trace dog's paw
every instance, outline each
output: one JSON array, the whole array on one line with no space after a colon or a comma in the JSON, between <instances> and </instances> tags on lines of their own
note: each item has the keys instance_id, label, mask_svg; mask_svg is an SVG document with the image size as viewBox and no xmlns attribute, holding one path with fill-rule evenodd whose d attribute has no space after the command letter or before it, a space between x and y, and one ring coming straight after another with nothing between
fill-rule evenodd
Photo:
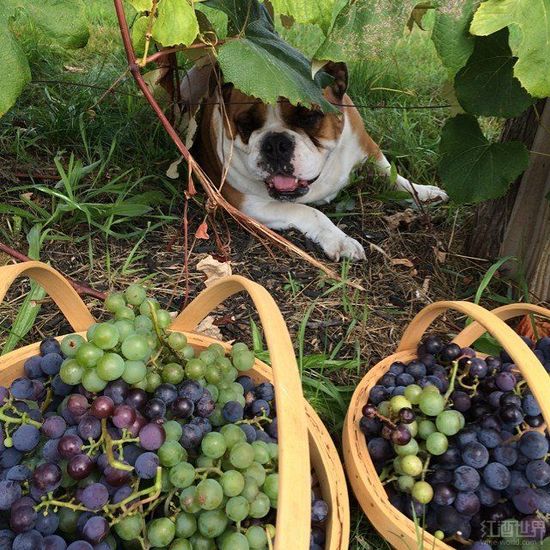
<instances>
[{"instance_id":1,"label":"dog's paw","mask_svg":"<svg viewBox=\"0 0 550 550\"><path fill-rule=\"evenodd\" d=\"M423 185L413 184L418 198L421 202L429 202L434 201L447 202L449 198L445 191L436 186L428 185Z\"/></svg>"},{"instance_id":2,"label":"dog's paw","mask_svg":"<svg viewBox=\"0 0 550 550\"><path fill-rule=\"evenodd\" d=\"M338 261L343 258L348 258L353 261L366 260L366 255L363 246L356 240L344 234L340 235L335 235L331 233L324 236L319 240L319 243L328 257L335 261Z\"/></svg>"}]
</instances>

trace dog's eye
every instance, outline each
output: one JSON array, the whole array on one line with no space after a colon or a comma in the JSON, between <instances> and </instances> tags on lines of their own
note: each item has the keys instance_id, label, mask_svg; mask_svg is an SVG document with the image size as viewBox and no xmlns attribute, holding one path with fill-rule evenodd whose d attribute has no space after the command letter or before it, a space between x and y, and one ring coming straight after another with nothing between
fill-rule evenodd
<instances>
[{"instance_id":1,"label":"dog's eye","mask_svg":"<svg viewBox=\"0 0 550 550\"><path fill-rule=\"evenodd\" d=\"M249 139L252 132L258 129L261 125L260 121L259 121L252 115L247 113L237 118L235 122L237 130L245 142Z\"/></svg>"},{"instance_id":2,"label":"dog's eye","mask_svg":"<svg viewBox=\"0 0 550 550\"><path fill-rule=\"evenodd\" d=\"M295 117L295 124L305 129L314 127L323 119L324 115L321 111L317 110L313 110L302 108L297 110Z\"/></svg>"}]
</instances>

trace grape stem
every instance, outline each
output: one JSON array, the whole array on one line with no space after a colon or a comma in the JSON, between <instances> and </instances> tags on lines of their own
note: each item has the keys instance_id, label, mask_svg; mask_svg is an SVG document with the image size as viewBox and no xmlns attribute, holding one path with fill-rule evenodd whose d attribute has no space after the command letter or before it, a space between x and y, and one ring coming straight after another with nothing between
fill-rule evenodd
<instances>
[{"instance_id":1,"label":"grape stem","mask_svg":"<svg viewBox=\"0 0 550 550\"><path fill-rule=\"evenodd\" d=\"M105 452L109 463L112 467L122 470L127 471L133 471L133 467L120 461L115 458L113 451L113 441L110 436L107 429L107 422L106 418L101 420L102 428L102 438L104 441ZM118 442L122 440L120 440L114 440Z\"/></svg>"},{"instance_id":2,"label":"grape stem","mask_svg":"<svg viewBox=\"0 0 550 550\"><path fill-rule=\"evenodd\" d=\"M428 455L424 464L421 476L422 481L424 481L428 470L431 458L431 455Z\"/></svg>"},{"instance_id":3,"label":"grape stem","mask_svg":"<svg viewBox=\"0 0 550 550\"><path fill-rule=\"evenodd\" d=\"M125 508L125 516L140 506L156 499L160 495L162 487L162 468L158 466L156 475L155 484L148 488L133 494L129 496L125 499L118 503L107 506L110 511L118 508ZM135 503L127 509L125 505L144 496L148 496L145 499ZM117 523L118 519L113 522Z\"/></svg>"},{"instance_id":4,"label":"grape stem","mask_svg":"<svg viewBox=\"0 0 550 550\"><path fill-rule=\"evenodd\" d=\"M51 388L48 388L46 396L44 401L41 407L40 406L40 410L43 414L45 412L51 403L53 397L53 393Z\"/></svg>"},{"instance_id":5,"label":"grape stem","mask_svg":"<svg viewBox=\"0 0 550 550\"><path fill-rule=\"evenodd\" d=\"M38 512L41 508L46 508L46 511L49 507L60 508L66 508L70 509L74 511L79 511L88 512L92 511L82 505L77 504L73 504L73 500L66 502L61 501L57 500L47 500L47 498L33 508Z\"/></svg>"},{"instance_id":6,"label":"grape stem","mask_svg":"<svg viewBox=\"0 0 550 550\"><path fill-rule=\"evenodd\" d=\"M448 389L444 396L445 405L447 404L449 400L452 393L454 392L457 374L459 365L458 366L458 361L454 361L453 364L451 372L450 380Z\"/></svg>"},{"instance_id":7,"label":"grape stem","mask_svg":"<svg viewBox=\"0 0 550 550\"><path fill-rule=\"evenodd\" d=\"M29 417L27 413L22 413L8 402L0 408L0 420L6 424L28 424L33 426L39 429L42 427L42 423L35 421ZM12 412L16 414L21 414L21 418L12 417L5 414L5 409L9 409L11 413Z\"/></svg>"}]
</instances>

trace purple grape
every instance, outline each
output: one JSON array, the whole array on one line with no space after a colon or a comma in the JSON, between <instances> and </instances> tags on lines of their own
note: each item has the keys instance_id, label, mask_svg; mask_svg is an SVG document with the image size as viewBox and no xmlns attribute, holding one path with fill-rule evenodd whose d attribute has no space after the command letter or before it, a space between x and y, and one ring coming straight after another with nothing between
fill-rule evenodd
<instances>
[{"instance_id":1,"label":"purple grape","mask_svg":"<svg viewBox=\"0 0 550 550\"><path fill-rule=\"evenodd\" d=\"M44 376L44 374L41 368L41 364L42 356L33 356L25 361L24 366L25 374L29 379L33 379L40 378Z\"/></svg>"},{"instance_id":2,"label":"purple grape","mask_svg":"<svg viewBox=\"0 0 550 550\"><path fill-rule=\"evenodd\" d=\"M215 408L215 403L211 396L209 395L204 395L196 402L195 407L195 411L196 415L204 418L208 418L213 412ZM266 404L268 402L262 401Z\"/></svg>"},{"instance_id":3,"label":"purple grape","mask_svg":"<svg viewBox=\"0 0 550 550\"><path fill-rule=\"evenodd\" d=\"M128 391L125 399L125 403L133 408L137 410L142 408L145 404L149 398L147 393L143 390L138 388L133 388Z\"/></svg>"},{"instance_id":4,"label":"purple grape","mask_svg":"<svg viewBox=\"0 0 550 550\"><path fill-rule=\"evenodd\" d=\"M43 536L52 535L57 531L59 524L59 517L56 513L50 512L46 514L42 513L37 514L35 529L40 532Z\"/></svg>"},{"instance_id":5,"label":"purple grape","mask_svg":"<svg viewBox=\"0 0 550 550\"><path fill-rule=\"evenodd\" d=\"M36 523L37 518L37 514L32 505L24 505L11 509L10 518L10 526L13 531L17 533L25 532L33 529Z\"/></svg>"},{"instance_id":6,"label":"purple grape","mask_svg":"<svg viewBox=\"0 0 550 550\"><path fill-rule=\"evenodd\" d=\"M65 435L59 439L57 449L60 455L64 458L70 458L75 455L80 453L83 445L82 439L76 435Z\"/></svg>"},{"instance_id":7,"label":"purple grape","mask_svg":"<svg viewBox=\"0 0 550 550\"><path fill-rule=\"evenodd\" d=\"M97 544L106 538L109 533L109 525L106 519L102 517L98 516L92 516L86 523L82 531L84 536L89 542L93 544Z\"/></svg>"},{"instance_id":8,"label":"purple grape","mask_svg":"<svg viewBox=\"0 0 550 550\"><path fill-rule=\"evenodd\" d=\"M329 508L326 502L322 500L315 500L312 505L311 520L316 523L321 523L325 522L328 517Z\"/></svg>"},{"instance_id":9,"label":"purple grape","mask_svg":"<svg viewBox=\"0 0 550 550\"><path fill-rule=\"evenodd\" d=\"M132 488L130 486L126 485L121 487L113 494L112 500L113 504L115 504L127 499L133 492Z\"/></svg>"},{"instance_id":10,"label":"purple grape","mask_svg":"<svg viewBox=\"0 0 550 550\"><path fill-rule=\"evenodd\" d=\"M135 471L139 478L144 479L153 479L156 475L157 469L159 466L159 460L158 456L154 453L150 452L146 452L139 456L136 461L135 466Z\"/></svg>"},{"instance_id":11,"label":"purple grape","mask_svg":"<svg viewBox=\"0 0 550 550\"><path fill-rule=\"evenodd\" d=\"M142 427L139 433L140 445L143 449L151 451L159 449L167 438L163 428L157 424L149 423Z\"/></svg>"},{"instance_id":12,"label":"purple grape","mask_svg":"<svg viewBox=\"0 0 550 550\"><path fill-rule=\"evenodd\" d=\"M548 485L550 482L550 465L541 459L537 459L530 462L527 466L525 471L525 475L529 482L538 487L542 487Z\"/></svg>"},{"instance_id":13,"label":"purple grape","mask_svg":"<svg viewBox=\"0 0 550 550\"><path fill-rule=\"evenodd\" d=\"M66 550L67 546L64 540L58 535L49 535L43 539L44 549L42 550Z\"/></svg>"},{"instance_id":14,"label":"purple grape","mask_svg":"<svg viewBox=\"0 0 550 550\"><path fill-rule=\"evenodd\" d=\"M519 440L519 449L522 454L531 459L541 459L549 452L549 446L547 438L542 433L535 431L529 431L524 433Z\"/></svg>"},{"instance_id":15,"label":"purple grape","mask_svg":"<svg viewBox=\"0 0 550 550\"><path fill-rule=\"evenodd\" d=\"M18 427L13 434L13 446L19 451L24 452L28 452L34 449L38 444L40 440L40 432L35 426L24 424Z\"/></svg>"},{"instance_id":16,"label":"purple grape","mask_svg":"<svg viewBox=\"0 0 550 550\"><path fill-rule=\"evenodd\" d=\"M469 516L471 516L478 513L481 507L479 498L475 493L471 492L459 492L456 496L456 498L454 502L454 506L459 513Z\"/></svg>"},{"instance_id":17,"label":"purple grape","mask_svg":"<svg viewBox=\"0 0 550 550\"><path fill-rule=\"evenodd\" d=\"M73 456L72 456L67 465L67 474L72 478L76 480L80 480L84 479L90 475L94 469L94 463L88 455L84 454L78 454Z\"/></svg>"},{"instance_id":18,"label":"purple grape","mask_svg":"<svg viewBox=\"0 0 550 550\"><path fill-rule=\"evenodd\" d=\"M465 464L474 468L478 469L482 468L487 465L489 458L489 452L485 446L478 442L473 441L465 446L462 451L462 458Z\"/></svg>"},{"instance_id":19,"label":"purple grape","mask_svg":"<svg viewBox=\"0 0 550 550\"><path fill-rule=\"evenodd\" d=\"M239 383L243 388L243 393L245 394L254 390L255 386L254 383L250 377L245 375L244 375L237 377L236 382Z\"/></svg>"},{"instance_id":20,"label":"purple grape","mask_svg":"<svg viewBox=\"0 0 550 550\"><path fill-rule=\"evenodd\" d=\"M108 383L103 393L103 395L110 397L113 401L115 405L119 405L123 403L126 397L129 390L129 385L121 379Z\"/></svg>"},{"instance_id":21,"label":"purple grape","mask_svg":"<svg viewBox=\"0 0 550 550\"><path fill-rule=\"evenodd\" d=\"M513 447L509 445L503 445L495 448L492 452L493 457L495 461L505 465L506 466L513 466L517 460L518 456L517 450Z\"/></svg>"},{"instance_id":22,"label":"purple grape","mask_svg":"<svg viewBox=\"0 0 550 550\"><path fill-rule=\"evenodd\" d=\"M15 481L24 481L29 479L32 475L30 468L26 465L16 465L9 469L6 473L6 480Z\"/></svg>"},{"instance_id":23,"label":"purple grape","mask_svg":"<svg viewBox=\"0 0 550 550\"><path fill-rule=\"evenodd\" d=\"M61 484L62 473L60 468L57 464L49 463L43 463L36 467L33 473L33 484L39 489L48 492L55 490Z\"/></svg>"},{"instance_id":24,"label":"purple grape","mask_svg":"<svg viewBox=\"0 0 550 550\"><path fill-rule=\"evenodd\" d=\"M10 390L12 395L17 399L29 400L33 397L34 391L32 380L25 378L18 378L13 381L10 386Z\"/></svg>"},{"instance_id":25,"label":"purple grape","mask_svg":"<svg viewBox=\"0 0 550 550\"><path fill-rule=\"evenodd\" d=\"M203 389L201 385L197 382L193 380L186 380L180 385L178 393L180 397L188 398L195 403L200 400L203 395Z\"/></svg>"},{"instance_id":26,"label":"purple grape","mask_svg":"<svg viewBox=\"0 0 550 550\"><path fill-rule=\"evenodd\" d=\"M198 425L194 424L187 424L182 427L182 435L180 439L181 444L186 450L197 448L200 444L203 437L203 433L201 429Z\"/></svg>"},{"instance_id":27,"label":"purple grape","mask_svg":"<svg viewBox=\"0 0 550 550\"><path fill-rule=\"evenodd\" d=\"M41 368L44 373L49 376L53 376L59 373L60 367L64 360L62 356L58 353L52 352L54 353L49 353L43 356L40 363Z\"/></svg>"},{"instance_id":28,"label":"purple grape","mask_svg":"<svg viewBox=\"0 0 550 550\"><path fill-rule=\"evenodd\" d=\"M222 414L225 420L230 423L234 423L243 419L244 414L244 410L243 406L239 403L235 401L229 401L224 405L222 410Z\"/></svg>"},{"instance_id":29,"label":"purple grape","mask_svg":"<svg viewBox=\"0 0 550 550\"><path fill-rule=\"evenodd\" d=\"M45 339L40 343L39 350L41 355L44 356L48 354L53 353L61 354L61 348L59 342L54 338L50 337Z\"/></svg>"},{"instance_id":30,"label":"purple grape","mask_svg":"<svg viewBox=\"0 0 550 550\"><path fill-rule=\"evenodd\" d=\"M187 398L179 397L171 403L171 411L175 417L184 419L189 418L193 414L195 406L194 402Z\"/></svg>"},{"instance_id":31,"label":"purple grape","mask_svg":"<svg viewBox=\"0 0 550 550\"><path fill-rule=\"evenodd\" d=\"M96 398L93 402L90 408L90 414L99 419L104 419L108 418L113 415L115 408L114 401L109 397L104 395Z\"/></svg>"},{"instance_id":32,"label":"purple grape","mask_svg":"<svg viewBox=\"0 0 550 550\"><path fill-rule=\"evenodd\" d=\"M73 541L67 548L67 550L94 550L91 544L85 541Z\"/></svg>"},{"instance_id":33,"label":"purple grape","mask_svg":"<svg viewBox=\"0 0 550 550\"><path fill-rule=\"evenodd\" d=\"M43 548L43 537L37 530L31 530L17 535L13 542L12 550L35 550Z\"/></svg>"},{"instance_id":34,"label":"purple grape","mask_svg":"<svg viewBox=\"0 0 550 550\"><path fill-rule=\"evenodd\" d=\"M469 466L464 465L457 468L454 472L453 485L460 491L468 491L466 492L474 491L478 488L480 481L480 476L478 472L473 468Z\"/></svg>"},{"instance_id":35,"label":"purple grape","mask_svg":"<svg viewBox=\"0 0 550 550\"><path fill-rule=\"evenodd\" d=\"M275 396L274 385L269 382L263 382L258 385L254 391L255 395L258 399L262 399L269 402L273 400Z\"/></svg>"},{"instance_id":36,"label":"purple grape","mask_svg":"<svg viewBox=\"0 0 550 550\"><path fill-rule=\"evenodd\" d=\"M101 435L102 429L100 420L94 416L89 414L82 417L78 425L78 431L79 435L84 441L93 440L97 440Z\"/></svg>"},{"instance_id":37,"label":"purple grape","mask_svg":"<svg viewBox=\"0 0 550 550\"><path fill-rule=\"evenodd\" d=\"M516 379L513 373L509 372L501 372L495 376L495 381L496 385L500 390L505 391L512 391L516 384Z\"/></svg>"},{"instance_id":38,"label":"purple grape","mask_svg":"<svg viewBox=\"0 0 550 550\"><path fill-rule=\"evenodd\" d=\"M387 399L388 395L387 389L380 385L376 385L371 388L369 395L369 401L374 405L378 405L383 401Z\"/></svg>"},{"instance_id":39,"label":"purple grape","mask_svg":"<svg viewBox=\"0 0 550 550\"><path fill-rule=\"evenodd\" d=\"M118 428L128 428L135 422L136 418L136 412L133 408L128 405L124 404L119 404L114 410L112 421L114 425Z\"/></svg>"},{"instance_id":40,"label":"purple grape","mask_svg":"<svg viewBox=\"0 0 550 550\"><path fill-rule=\"evenodd\" d=\"M441 338L435 335L430 335L422 341L421 345L428 354L437 355L442 352L443 348L444 348L444 344Z\"/></svg>"},{"instance_id":41,"label":"purple grape","mask_svg":"<svg viewBox=\"0 0 550 550\"><path fill-rule=\"evenodd\" d=\"M64 433L67 427L67 425L63 417L56 415L49 417L45 419L41 429L43 434L48 438L55 439L60 438Z\"/></svg>"},{"instance_id":42,"label":"purple grape","mask_svg":"<svg viewBox=\"0 0 550 550\"><path fill-rule=\"evenodd\" d=\"M456 497L456 492L453 488L448 485L444 484L438 484L433 487L434 492L433 501L436 504L443 506L447 506L453 504Z\"/></svg>"},{"instance_id":43,"label":"purple grape","mask_svg":"<svg viewBox=\"0 0 550 550\"><path fill-rule=\"evenodd\" d=\"M483 479L487 486L496 490L502 490L507 488L511 480L511 474L507 467L497 462L490 462L485 468L483 472Z\"/></svg>"},{"instance_id":44,"label":"purple grape","mask_svg":"<svg viewBox=\"0 0 550 550\"><path fill-rule=\"evenodd\" d=\"M538 501L537 494L534 490L529 487L519 491L514 495L512 497L512 501L516 509L523 514L532 514L537 510L538 506Z\"/></svg>"},{"instance_id":45,"label":"purple grape","mask_svg":"<svg viewBox=\"0 0 550 550\"><path fill-rule=\"evenodd\" d=\"M93 483L87 486L83 491L80 499L83 505L89 509L94 510L98 510L107 504L109 496L107 488L100 483Z\"/></svg>"},{"instance_id":46,"label":"purple grape","mask_svg":"<svg viewBox=\"0 0 550 550\"><path fill-rule=\"evenodd\" d=\"M178 396L178 390L175 385L167 383L163 383L157 387L154 393L154 397L161 400L167 405L171 404Z\"/></svg>"}]
</instances>

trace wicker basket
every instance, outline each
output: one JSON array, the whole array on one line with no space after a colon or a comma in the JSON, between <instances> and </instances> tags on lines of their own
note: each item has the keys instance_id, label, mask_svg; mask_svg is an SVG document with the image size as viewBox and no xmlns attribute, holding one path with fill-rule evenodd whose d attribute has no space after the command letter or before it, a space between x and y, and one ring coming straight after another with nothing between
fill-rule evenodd
<instances>
[{"instance_id":1,"label":"wicker basket","mask_svg":"<svg viewBox=\"0 0 550 550\"><path fill-rule=\"evenodd\" d=\"M507 305L490 312L477 305L466 302L448 302L434 303L421 311L412 321L406 330L396 353L386 358L373 367L361 381L353 395L345 422L343 436L345 467L354 492L362 508L375 528L391 545L399 550L411 550L421 546L414 523L391 504L371 460L364 436L359 428L362 407L367 402L370 390L395 361L407 362L416 357L416 349L426 331L435 319L449 309L455 310L469 317L475 321L464 329L453 341L463 347L469 346L485 332L489 332L510 355L524 377L541 407L546 424L550 421L550 377L536 357L522 340L504 321L508 319L530 313L550 317L550 311L541 307L524 304ZM451 550L451 547L424 531L422 535L424 547L437 550Z\"/></svg>"},{"instance_id":2,"label":"wicker basket","mask_svg":"<svg viewBox=\"0 0 550 550\"><path fill-rule=\"evenodd\" d=\"M242 277L232 276L218 282L202 292L175 320L170 329L186 333L189 343L199 351L217 341L193 332L199 322L229 296L242 291L247 291L255 305L264 329L272 364L271 368L257 360L250 374L256 381L268 380L274 382L277 405L280 450L279 463L280 484L277 517L277 535L274 548L278 550L309 550L310 524L310 493L311 465L319 479L323 496L330 507L330 517L327 526L326 550L344 550L348 548L349 530L349 504L344 473L336 450L328 433L319 418L303 397L292 343L282 316L274 301L263 287ZM58 272L41 262L30 262L0 268L0 302L17 276L26 275L41 285L58 306L76 333L83 333L95 321L84 303L70 285ZM24 361L38 352L38 343L14 351L0 358L0 385L8 385L13 379L22 375ZM229 350L230 345L222 344Z\"/></svg>"}]
</instances>

